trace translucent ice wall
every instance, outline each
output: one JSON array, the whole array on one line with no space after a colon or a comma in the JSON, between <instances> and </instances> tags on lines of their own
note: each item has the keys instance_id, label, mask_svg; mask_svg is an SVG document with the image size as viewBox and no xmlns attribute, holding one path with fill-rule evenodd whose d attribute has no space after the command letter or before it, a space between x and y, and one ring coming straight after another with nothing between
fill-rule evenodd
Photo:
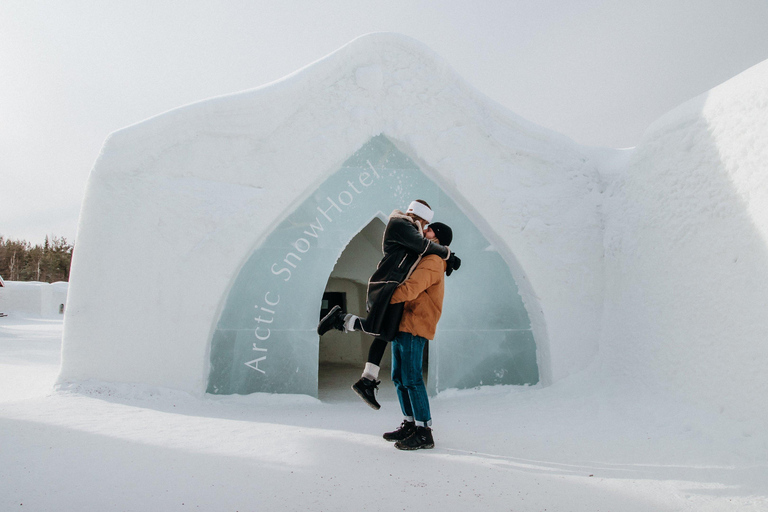
<instances>
[{"instance_id":1,"label":"translucent ice wall","mask_svg":"<svg viewBox=\"0 0 768 512\"><path fill-rule=\"evenodd\" d=\"M255 392L317 394L319 339L315 331L322 297L330 272L349 241L374 218L406 207L412 199L425 198L436 212L435 219L452 226L454 234L453 250L463 259L462 269L447 278L443 315L429 353L429 388L432 393L447 389L496 384L532 384L538 382L536 347L527 313L506 263L479 230L437 184L428 178L417 165L382 135L370 140L288 215L253 252L242 267L233 284L212 337L208 392L215 394L247 394Z\"/></svg>"}]
</instances>

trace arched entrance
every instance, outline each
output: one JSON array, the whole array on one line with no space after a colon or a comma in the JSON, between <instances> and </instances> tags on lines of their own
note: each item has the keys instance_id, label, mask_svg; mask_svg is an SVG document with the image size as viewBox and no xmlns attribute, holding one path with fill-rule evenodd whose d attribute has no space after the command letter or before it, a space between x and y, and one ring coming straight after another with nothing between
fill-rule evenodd
<instances>
[{"instance_id":1,"label":"arched entrance","mask_svg":"<svg viewBox=\"0 0 768 512\"><path fill-rule=\"evenodd\" d=\"M245 262L229 293L212 338L208 392L216 394L246 394L256 392L317 394L320 345L315 330L326 285L331 274L373 272L366 263L367 271L351 272L358 259L340 260L346 246L370 225L371 219L384 217L395 208L404 209L413 198L425 198L436 212L436 219L451 225L455 233L452 247L464 260L461 270L447 279L443 314L429 357L429 392L435 393L445 389L494 384L532 384L539 381L536 348L527 313L507 263L447 193L425 175L419 167L384 136L377 136L366 143L279 224Z\"/></svg>"},{"instance_id":2,"label":"arched entrance","mask_svg":"<svg viewBox=\"0 0 768 512\"><path fill-rule=\"evenodd\" d=\"M333 305L340 304L344 311L362 316L366 315L366 305L367 281L381 258L381 243L386 223L386 216L382 214L373 219L349 242L336 263L328 279L324 292L322 308L319 316L323 316ZM355 399L349 388L359 377L366 361L372 338L360 332L344 333L332 330L321 337L319 345L318 394L322 400L347 399ZM390 368L389 351L387 351L381 365L382 369L380 376L386 385Z\"/></svg>"}]
</instances>

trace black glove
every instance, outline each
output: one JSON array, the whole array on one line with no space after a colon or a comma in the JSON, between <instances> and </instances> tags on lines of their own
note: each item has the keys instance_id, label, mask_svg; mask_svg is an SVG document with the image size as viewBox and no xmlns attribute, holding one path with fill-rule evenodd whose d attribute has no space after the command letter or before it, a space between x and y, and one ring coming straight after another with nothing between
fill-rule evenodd
<instances>
[{"instance_id":1,"label":"black glove","mask_svg":"<svg viewBox=\"0 0 768 512\"><path fill-rule=\"evenodd\" d=\"M459 269L461 265L461 261L459 257L452 253L447 260L446 275L450 276L453 271Z\"/></svg>"}]
</instances>

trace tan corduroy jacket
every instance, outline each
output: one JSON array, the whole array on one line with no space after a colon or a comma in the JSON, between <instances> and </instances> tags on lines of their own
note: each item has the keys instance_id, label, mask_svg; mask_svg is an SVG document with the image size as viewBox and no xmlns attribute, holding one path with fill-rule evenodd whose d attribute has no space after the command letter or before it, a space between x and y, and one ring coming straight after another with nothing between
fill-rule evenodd
<instances>
[{"instance_id":1,"label":"tan corduroy jacket","mask_svg":"<svg viewBox=\"0 0 768 512\"><path fill-rule=\"evenodd\" d=\"M399 326L399 331L406 332L432 340L435 334L437 324L441 315L444 293L444 285L446 262L437 255L428 255L421 260L409 278L396 289L389 303L405 302L404 311Z\"/></svg>"}]
</instances>

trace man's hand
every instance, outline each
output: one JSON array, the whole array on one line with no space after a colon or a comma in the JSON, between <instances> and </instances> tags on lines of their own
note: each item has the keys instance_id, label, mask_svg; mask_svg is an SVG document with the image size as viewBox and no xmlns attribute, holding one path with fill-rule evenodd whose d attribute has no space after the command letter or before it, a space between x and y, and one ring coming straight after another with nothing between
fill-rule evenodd
<instances>
[{"instance_id":1,"label":"man's hand","mask_svg":"<svg viewBox=\"0 0 768 512\"><path fill-rule=\"evenodd\" d=\"M446 276L450 276L453 271L459 269L461 265L461 259L452 252L447 261Z\"/></svg>"}]
</instances>

